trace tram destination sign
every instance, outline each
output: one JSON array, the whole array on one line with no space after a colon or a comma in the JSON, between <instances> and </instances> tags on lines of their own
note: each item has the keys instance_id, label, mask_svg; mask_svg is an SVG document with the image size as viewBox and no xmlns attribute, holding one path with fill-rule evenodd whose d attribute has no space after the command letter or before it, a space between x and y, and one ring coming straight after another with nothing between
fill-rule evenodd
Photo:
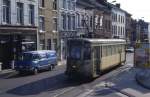
<instances>
[{"instance_id":1,"label":"tram destination sign","mask_svg":"<svg viewBox=\"0 0 150 97\"><path fill-rule=\"evenodd\" d=\"M149 68L150 70L150 43L137 43L135 46L134 60L135 66L141 68Z\"/></svg>"}]
</instances>

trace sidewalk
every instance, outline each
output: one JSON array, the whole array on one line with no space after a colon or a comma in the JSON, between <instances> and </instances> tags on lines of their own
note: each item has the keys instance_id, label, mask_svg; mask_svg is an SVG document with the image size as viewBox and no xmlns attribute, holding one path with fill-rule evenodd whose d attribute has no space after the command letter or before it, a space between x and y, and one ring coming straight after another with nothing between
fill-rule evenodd
<instances>
[{"instance_id":1,"label":"sidewalk","mask_svg":"<svg viewBox=\"0 0 150 97\"><path fill-rule=\"evenodd\" d=\"M145 88L150 89L150 69L142 69L141 71L137 72L135 77L137 82L142 86Z\"/></svg>"},{"instance_id":2,"label":"sidewalk","mask_svg":"<svg viewBox=\"0 0 150 97\"><path fill-rule=\"evenodd\" d=\"M58 66L62 65L66 65L66 60L61 60L63 61L58 61Z\"/></svg>"},{"instance_id":3,"label":"sidewalk","mask_svg":"<svg viewBox=\"0 0 150 97\"><path fill-rule=\"evenodd\" d=\"M11 69L7 69L5 70L0 71L0 76L4 76L12 73L16 71Z\"/></svg>"},{"instance_id":4,"label":"sidewalk","mask_svg":"<svg viewBox=\"0 0 150 97\"><path fill-rule=\"evenodd\" d=\"M14 72L16 71L11 69L7 69L5 70L0 71L0 76L4 76ZM58 66L65 65L66 65L66 60L62 60L64 61L59 61L58 64Z\"/></svg>"},{"instance_id":5,"label":"sidewalk","mask_svg":"<svg viewBox=\"0 0 150 97\"><path fill-rule=\"evenodd\" d=\"M95 87L94 88L93 92L88 96L86 97L95 97L94 95L99 95L97 96L96 97L103 97L104 95L102 96L103 92L107 97L112 97L112 95L116 95L113 97L119 97L117 96L122 97L150 97L150 91L148 89L144 88L140 85L137 82L135 78L136 72L140 70L137 69L135 68L132 68L128 69L117 74L116 74L113 76L101 82Z\"/></svg>"}]
</instances>

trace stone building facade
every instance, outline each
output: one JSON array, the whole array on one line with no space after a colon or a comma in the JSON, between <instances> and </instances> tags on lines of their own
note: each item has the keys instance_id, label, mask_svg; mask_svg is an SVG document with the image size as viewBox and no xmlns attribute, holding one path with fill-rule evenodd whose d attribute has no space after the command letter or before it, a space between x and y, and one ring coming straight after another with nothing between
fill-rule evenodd
<instances>
[{"instance_id":1,"label":"stone building facade","mask_svg":"<svg viewBox=\"0 0 150 97\"><path fill-rule=\"evenodd\" d=\"M66 49L67 51L66 45L67 39L70 38L76 37L77 32L76 29L76 0L58 0L58 24L59 40L59 49L60 49L59 51L60 59L65 59L66 57Z\"/></svg>"},{"instance_id":2,"label":"stone building facade","mask_svg":"<svg viewBox=\"0 0 150 97\"><path fill-rule=\"evenodd\" d=\"M93 32L94 20L94 7L93 3L92 5L90 1L86 0L77 0L76 7L76 22L77 36L80 37L88 37L88 34Z\"/></svg>"},{"instance_id":3,"label":"stone building facade","mask_svg":"<svg viewBox=\"0 0 150 97\"><path fill-rule=\"evenodd\" d=\"M126 40L127 44L131 45L131 41L132 33L132 24L131 26L132 22L131 14L130 14L126 12Z\"/></svg>"},{"instance_id":4,"label":"stone building facade","mask_svg":"<svg viewBox=\"0 0 150 97\"><path fill-rule=\"evenodd\" d=\"M43 50L47 49L48 50L56 50L57 52L58 46L58 16L57 18L58 14L58 0L39 0L39 48L37 49Z\"/></svg>"},{"instance_id":5,"label":"stone building facade","mask_svg":"<svg viewBox=\"0 0 150 97\"><path fill-rule=\"evenodd\" d=\"M116 4L118 5L114 5L110 6L112 7L111 12L112 10L112 38L126 39L126 12L120 8L120 4Z\"/></svg>"},{"instance_id":6,"label":"stone building facade","mask_svg":"<svg viewBox=\"0 0 150 97\"><path fill-rule=\"evenodd\" d=\"M96 31L95 29L96 37L104 39L105 37L105 39L108 38L112 38L112 29L111 24L112 26L111 10L108 5L106 1L105 0L99 1L101 0L93 0L95 7L96 7L94 11L95 19L95 23L97 20L97 23L95 25L96 29L95 27ZM96 17L99 16L98 18Z\"/></svg>"}]
</instances>

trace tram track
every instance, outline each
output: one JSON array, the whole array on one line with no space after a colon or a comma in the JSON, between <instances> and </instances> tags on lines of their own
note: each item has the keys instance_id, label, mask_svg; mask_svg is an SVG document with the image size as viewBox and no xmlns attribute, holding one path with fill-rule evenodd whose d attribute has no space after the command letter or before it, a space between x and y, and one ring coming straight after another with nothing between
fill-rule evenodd
<instances>
[{"instance_id":1,"label":"tram track","mask_svg":"<svg viewBox=\"0 0 150 97\"><path fill-rule=\"evenodd\" d=\"M111 76L111 79L114 75L114 77L118 75L118 74L130 69L131 68L133 67L130 66L122 65L122 66L117 68L117 69L111 71L101 76L93 81L88 83L84 83L79 86L74 87L67 89L64 90L56 95L52 96L55 97L70 97L67 95L71 95L71 97L85 97L94 91L94 88L96 88L98 83L102 82L100 81L104 81L108 82L107 81ZM136 97L123 91L121 91L116 88L110 87L112 86L108 86L105 88L108 88L119 93L128 97ZM79 89L82 89L80 92ZM71 94L72 92L72 96Z\"/></svg>"}]
</instances>

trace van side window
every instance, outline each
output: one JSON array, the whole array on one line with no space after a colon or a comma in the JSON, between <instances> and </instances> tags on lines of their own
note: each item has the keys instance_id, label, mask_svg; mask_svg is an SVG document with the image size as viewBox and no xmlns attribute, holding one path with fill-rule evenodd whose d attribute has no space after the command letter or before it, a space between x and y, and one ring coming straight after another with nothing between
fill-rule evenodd
<instances>
[{"instance_id":1,"label":"van side window","mask_svg":"<svg viewBox=\"0 0 150 97\"><path fill-rule=\"evenodd\" d=\"M52 57L56 57L56 53L47 53L47 57L49 58Z\"/></svg>"},{"instance_id":2,"label":"van side window","mask_svg":"<svg viewBox=\"0 0 150 97\"><path fill-rule=\"evenodd\" d=\"M40 58L42 59L43 58L47 58L46 54L42 53L41 55L40 53Z\"/></svg>"},{"instance_id":3,"label":"van side window","mask_svg":"<svg viewBox=\"0 0 150 97\"><path fill-rule=\"evenodd\" d=\"M32 57L33 60L40 59L39 55L38 54L34 54Z\"/></svg>"},{"instance_id":4,"label":"van side window","mask_svg":"<svg viewBox=\"0 0 150 97\"><path fill-rule=\"evenodd\" d=\"M91 59L91 48L87 46L88 47L85 46L83 50L83 56L84 60L88 60Z\"/></svg>"}]
</instances>

